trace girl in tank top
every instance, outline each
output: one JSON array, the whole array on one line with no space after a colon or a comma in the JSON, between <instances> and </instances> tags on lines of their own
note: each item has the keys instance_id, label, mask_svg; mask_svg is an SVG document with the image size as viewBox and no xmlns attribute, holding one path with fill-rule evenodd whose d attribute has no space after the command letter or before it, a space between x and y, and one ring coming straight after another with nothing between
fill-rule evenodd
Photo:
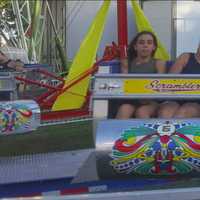
<instances>
[{"instance_id":1,"label":"girl in tank top","mask_svg":"<svg viewBox=\"0 0 200 200\"><path fill-rule=\"evenodd\" d=\"M145 31L138 33L134 39L131 42L128 49L128 59L121 60L122 72L123 73L165 73L165 62L161 60L154 59L153 57L157 48L157 41L155 35L150 32L146 31ZM156 113L158 107L158 103L152 100L143 100L137 101L131 100L133 101L127 100L129 101L124 101L120 107L119 108L117 113L116 118L121 119L127 119L133 116L137 118L147 118L154 117Z\"/></svg>"}]
</instances>

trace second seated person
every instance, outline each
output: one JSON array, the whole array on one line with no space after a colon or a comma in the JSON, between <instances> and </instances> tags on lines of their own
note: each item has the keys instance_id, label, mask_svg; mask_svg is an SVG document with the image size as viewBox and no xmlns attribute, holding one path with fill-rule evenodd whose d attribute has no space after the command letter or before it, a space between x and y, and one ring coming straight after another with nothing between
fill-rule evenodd
<instances>
[{"instance_id":1,"label":"second seated person","mask_svg":"<svg viewBox=\"0 0 200 200\"><path fill-rule=\"evenodd\" d=\"M128 59L121 60L122 73L146 73L144 74L151 73L166 73L165 61L154 59L154 55L157 49L157 40L155 35L151 32L146 31L142 31L137 34L133 39L130 44L128 48ZM127 100L123 101L118 110L116 116L117 119L128 119L132 117L141 118L149 118L157 116L157 111L160 105L155 101L153 100L143 99L140 100ZM169 102L168 104L169 108L168 112L171 114L176 110L179 105L175 102Z\"/></svg>"},{"instance_id":2,"label":"second seated person","mask_svg":"<svg viewBox=\"0 0 200 200\"><path fill-rule=\"evenodd\" d=\"M170 69L169 73L182 74L200 74L200 41L196 52L197 53L192 53L190 52L181 54L176 60L176 61L172 67ZM158 113L158 117L169 118L167 117L182 118L189 118L200 117L200 104L196 101L191 101L187 102L182 101L178 103L180 104L179 105L173 114L173 116L171 112L169 116L169 112L168 110L170 106L167 101L160 104L159 112Z\"/></svg>"}]
</instances>

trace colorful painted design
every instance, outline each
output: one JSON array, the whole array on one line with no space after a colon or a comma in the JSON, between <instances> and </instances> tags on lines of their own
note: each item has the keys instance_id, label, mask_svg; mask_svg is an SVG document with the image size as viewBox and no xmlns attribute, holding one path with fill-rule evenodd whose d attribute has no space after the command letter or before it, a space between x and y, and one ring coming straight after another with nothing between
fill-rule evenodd
<instances>
[{"instance_id":1,"label":"colorful painted design","mask_svg":"<svg viewBox=\"0 0 200 200\"><path fill-rule=\"evenodd\" d=\"M148 124L144 124L144 126L136 127L124 131L120 138L116 140L112 150L111 156L112 160L110 163L113 168L117 173L147 175L163 175L186 174L192 172L200 172L200 126L193 125L189 123L173 123L167 121L163 123Z\"/></svg>"},{"instance_id":2,"label":"colorful painted design","mask_svg":"<svg viewBox=\"0 0 200 200\"><path fill-rule=\"evenodd\" d=\"M19 129L23 127L23 128L28 129L30 126L30 119L32 116L32 112L27 106L22 104L5 103L1 105L0 106L0 132L4 134L8 134Z\"/></svg>"}]
</instances>

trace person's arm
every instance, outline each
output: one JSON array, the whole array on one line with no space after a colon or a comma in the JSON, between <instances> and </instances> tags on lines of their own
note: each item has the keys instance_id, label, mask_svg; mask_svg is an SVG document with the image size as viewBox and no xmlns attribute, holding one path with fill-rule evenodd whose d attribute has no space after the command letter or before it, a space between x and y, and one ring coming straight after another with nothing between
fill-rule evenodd
<instances>
[{"instance_id":1,"label":"person's arm","mask_svg":"<svg viewBox=\"0 0 200 200\"><path fill-rule=\"evenodd\" d=\"M165 73L166 71L166 62L162 60L158 60L157 59L156 64L157 73Z\"/></svg>"},{"instance_id":2,"label":"person's arm","mask_svg":"<svg viewBox=\"0 0 200 200\"><path fill-rule=\"evenodd\" d=\"M5 54L0 51L0 64L2 64L8 62L9 60Z\"/></svg>"},{"instance_id":3,"label":"person's arm","mask_svg":"<svg viewBox=\"0 0 200 200\"><path fill-rule=\"evenodd\" d=\"M10 60L7 65L8 68L11 68L15 70L21 72L19 71L24 71L25 70L24 67L24 63L18 60L19 61L11 60Z\"/></svg>"},{"instance_id":4,"label":"person's arm","mask_svg":"<svg viewBox=\"0 0 200 200\"><path fill-rule=\"evenodd\" d=\"M11 68L17 71L24 71L24 63L18 60L17 61L9 59L7 56L0 51L0 65L4 66L6 68Z\"/></svg>"},{"instance_id":5,"label":"person's arm","mask_svg":"<svg viewBox=\"0 0 200 200\"><path fill-rule=\"evenodd\" d=\"M181 73L181 72L187 63L189 59L190 55L189 53L184 53L180 55L176 60L172 67L170 68L169 73Z\"/></svg>"},{"instance_id":6,"label":"person's arm","mask_svg":"<svg viewBox=\"0 0 200 200\"><path fill-rule=\"evenodd\" d=\"M121 73L126 73L124 74L128 73L128 59L126 58L120 60L121 69Z\"/></svg>"}]
</instances>

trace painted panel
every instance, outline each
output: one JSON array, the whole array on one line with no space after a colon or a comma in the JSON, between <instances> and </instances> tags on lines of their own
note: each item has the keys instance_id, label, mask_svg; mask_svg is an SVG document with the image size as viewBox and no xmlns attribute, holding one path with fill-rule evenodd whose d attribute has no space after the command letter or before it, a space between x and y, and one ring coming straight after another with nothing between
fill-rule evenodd
<instances>
[{"instance_id":1,"label":"painted panel","mask_svg":"<svg viewBox=\"0 0 200 200\"><path fill-rule=\"evenodd\" d=\"M100 178L112 178L116 177L120 178L130 178L136 176L156 176L154 177L164 176L185 175L190 174L190 175L199 173L200 169L200 119L186 120L177 120L179 119L165 120L154 119L146 120L135 120L105 120L99 121L97 128L96 147L97 152L96 157L98 174Z\"/></svg>"},{"instance_id":2,"label":"painted panel","mask_svg":"<svg viewBox=\"0 0 200 200\"><path fill-rule=\"evenodd\" d=\"M0 107L0 135L7 135L19 133L29 132L38 128L40 124L40 111L39 107L37 103L31 100L19 100L17 101L1 102Z\"/></svg>"},{"instance_id":3,"label":"painted panel","mask_svg":"<svg viewBox=\"0 0 200 200\"><path fill-rule=\"evenodd\" d=\"M145 95L147 96L151 95L153 98L170 97L180 98L185 97L183 98L199 97L200 93L200 81L198 76L189 75L185 76L180 76L171 75L173 76L165 75L158 75L161 77L150 75L147 76L139 74L141 75L118 75L112 76L100 75L95 79L94 90L94 97L111 98L129 97L133 97Z\"/></svg>"}]
</instances>

